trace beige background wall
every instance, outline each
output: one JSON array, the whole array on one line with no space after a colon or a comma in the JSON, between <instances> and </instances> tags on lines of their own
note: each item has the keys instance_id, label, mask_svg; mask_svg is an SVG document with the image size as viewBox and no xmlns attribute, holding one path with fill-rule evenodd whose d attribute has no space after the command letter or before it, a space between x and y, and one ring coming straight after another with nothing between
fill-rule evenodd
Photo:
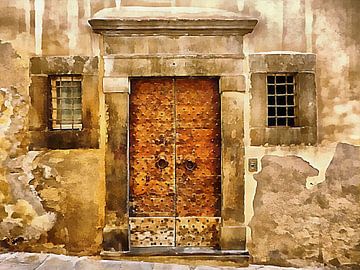
<instances>
[{"instance_id":1,"label":"beige background wall","mask_svg":"<svg viewBox=\"0 0 360 270\"><path fill-rule=\"evenodd\" d=\"M360 0L212 0L163 0L159 1L141 0L123 0L123 5L172 6L195 6L221 8L258 18L259 22L254 31L244 39L244 53L283 51L311 52L317 54L317 67L316 74L318 117L318 146L296 146L254 147L250 146L249 121L250 117L257 117L249 115L250 82L248 77L247 91L244 104L245 112L245 141L247 158L258 158L259 164L261 158L266 155L288 156L293 155L303 159L318 171L318 175L308 177L300 184L310 191L319 183L324 181L327 169L334 156L336 145L340 142L356 145L360 144L360 121L359 80L360 38L358 32L360 25ZM13 169L12 159L22 160L28 157L26 132L27 122L19 123L18 119L27 116L29 79L28 74L29 57L37 55L50 56L83 55L94 56L99 55L99 37L91 31L87 21L99 10L117 5L114 0L0 0L0 55L2 59L0 66L0 87L8 89L16 86L16 93L2 95L1 102L13 95L18 95L23 99L22 104L14 104L7 109L7 118L1 124L2 140L0 146L3 159L1 176L5 186L10 185ZM246 195L246 221L250 222L255 210L261 210L261 205L253 205L257 184L252 173L245 169ZM97 223L101 225L103 221L103 173L97 181L99 195L93 201L98 212ZM12 188L5 188L0 191L7 199L2 199L3 218L12 215L4 209L6 205L16 205L19 200L14 194L8 198L6 194ZM89 155L101 161L104 148L97 151L81 151L76 154L76 161L86 163ZM24 165L19 165L25 175L23 188L29 190L32 177ZM32 203L36 213L34 217L52 213L51 209L36 208L40 201ZM252 248L255 258L258 251L260 261L266 257L259 248ZM45 232L52 228L51 220L47 220L48 227L44 226L40 231ZM59 177L65 181L71 177L59 170ZM344 263L354 260L354 256L345 257L339 262ZM64 150L63 155L69 160L75 157ZM84 231L88 230L88 226L93 226L92 222L84 222ZM12 136L17 127L21 136ZM21 114L13 110L13 106L21 108ZM9 225L6 223L3 232L4 236ZM329 255L326 259L331 260L333 255ZM29 232L19 232L18 235L25 234ZM360 184L354 180L354 186ZM88 252L93 252L96 248L92 248ZM60 150L55 155L62 155ZM246 63L243 69L248 70ZM100 238L95 243L100 244ZM347 235L345 239L353 236Z\"/></svg>"}]
</instances>

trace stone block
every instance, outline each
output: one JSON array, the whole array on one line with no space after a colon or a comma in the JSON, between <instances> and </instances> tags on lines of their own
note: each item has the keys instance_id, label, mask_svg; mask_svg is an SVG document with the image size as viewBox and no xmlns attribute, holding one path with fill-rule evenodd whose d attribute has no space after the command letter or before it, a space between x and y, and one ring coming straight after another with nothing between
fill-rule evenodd
<instances>
[{"instance_id":1,"label":"stone block","mask_svg":"<svg viewBox=\"0 0 360 270\"><path fill-rule=\"evenodd\" d=\"M239 75L237 76L224 76L220 78L220 91L223 92L245 92L246 90L246 79L244 75Z\"/></svg>"},{"instance_id":2,"label":"stone block","mask_svg":"<svg viewBox=\"0 0 360 270\"><path fill-rule=\"evenodd\" d=\"M279 52L277 53L264 53L250 54L249 57L250 72L274 72L272 73L281 72L315 72L316 56L317 55L309 53L291 52Z\"/></svg>"},{"instance_id":3,"label":"stone block","mask_svg":"<svg viewBox=\"0 0 360 270\"><path fill-rule=\"evenodd\" d=\"M243 163L244 156L243 139L244 135L243 124L243 94L235 92L224 92L221 97L222 117L221 121L222 121L222 176L222 221L234 225L240 225L244 220L244 181L243 183L244 167Z\"/></svg>"},{"instance_id":4,"label":"stone block","mask_svg":"<svg viewBox=\"0 0 360 270\"><path fill-rule=\"evenodd\" d=\"M117 92L122 93L129 93L130 91L129 78L127 77L104 77L103 80L103 89L104 93L109 93L113 92L113 93Z\"/></svg>"},{"instance_id":5,"label":"stone block","mask_svg":"<svg viewBox=\"0 0 360 270\"><path fill-rule=\"evenodd\" d=\"M48 76L40 75L42 76L31 76L31 82L29 92L31 104L29 112L29 130L33 131L38 130L45 130L47 126L47 112L48 102L46 93L47 93L49 82Z\"/></svg>"},{"instance_id":6,"label":"stone block","mask_svg":"<svg viewBox=\"0 0 360 270\"><path fill-rule=\"evenodd\" d=\"M230 55L239 57L243 57L242 36L181 36L177 37L165 36L137 36L129 37L105 36L104 39L105 54L108 55L114 54L119 55L143 56L152 57L158 55L168 56L169 55L224 55L222 56ZM212 44L212 46L207 46L208 44Z\"/></svg>"},{"instance_id":7,"label":"stone block","mask_svg":"<svg viewBox=\"0 0 360 270\"><path fill-rule=\"evenodd\" d=\"M61 255L55 255L51 254L38 268L35 269L40 270L55 269L68 270L73 270L75 267L76 262L80 259L77 257L72 257Z\"/></svg>"},{"instance_id":8,"label":"stone block","mask_svg":"<svg viewBox=\"0 0 360 270\"><path fill-rule=\"evenodd\" d=\"M111 227L106 226L103 230L103 250L108 251L121 251L128 250L128 230L127 228Z\"/></svg>"},{"instance_id":9,"label":"stone block","mask_svg":"<svg viewBox=\"0 0 360 270\"><path fill-rule=\"evenodd\" d=\"M243 61L242 59L221 58L197 58L193 57L189 58L162 58L158 57L154 58L138 58L133 59L113 57L104 57L105 76L110 77L120 77L143 76L221 76L229 76L242 74L243 69L242 65Z\"/></svg>"},{"instance_id":10,"label":"stone block","mask_svg":"<svg viewBox=\"0 0 360 270\"><path fill-rule=\"evenodd\" d=\"M224 226L222 227L221 228L221 236L220 245L222 250L244 250L247 248L245 247L246 241L246 230L245 226Z\"/></svg>"}]
</instances>

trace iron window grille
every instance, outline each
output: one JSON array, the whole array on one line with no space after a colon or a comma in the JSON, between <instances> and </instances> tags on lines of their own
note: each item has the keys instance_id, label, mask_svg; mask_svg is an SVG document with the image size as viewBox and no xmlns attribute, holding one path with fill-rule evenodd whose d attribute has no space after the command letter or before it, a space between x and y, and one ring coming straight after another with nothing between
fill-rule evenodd
<instances>
[{"instance_id":1,"label":"iron window grille","mask_svg":"<svg viewBox=\"0 0 360 270\"><path fill-rule=\"evenodd\" d=\"M50 116L50 128L53 130L82 130L82 97L81 76L71 75L69 76L51 76L51 90L50 109L51 107Z\"/></svg>"},{"instance_id":2,"label":"iron window grille","mask_svg":"<svg viewBox=\"0 0 360 270\"><path fill-rule=\"evenodd\" d=\"M285 126L286 127L294 127L296 124L296 87L295 78L294 74L268 74L267 77L267 107L268 113L267 122L269 127Z\"/></svg>"}]
</instances>

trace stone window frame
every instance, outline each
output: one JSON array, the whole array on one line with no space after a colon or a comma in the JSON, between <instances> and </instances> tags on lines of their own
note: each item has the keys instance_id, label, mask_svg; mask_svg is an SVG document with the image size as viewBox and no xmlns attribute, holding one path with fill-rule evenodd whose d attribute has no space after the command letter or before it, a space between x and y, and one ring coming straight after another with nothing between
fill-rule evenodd
<instances>
[{"instance_id":1,"label":"stone window frame","mask_svg":"<svg viewBox=\"0 0 360 270\"><path fill-rule=\"evenodd\" d=\"M309 145L315 145L317 142L317 115L316 92L315 76L316 58L315 54L307 53L284 52L282 53L258 53L249 55L250 79L251 84L250 91L250 132L251 146L276 145L298 145L302 144ZM267 119L267 76L271 74L279 74L282 73L294 74L296 85L297 119L295 127L283 126L268 126Z\"/></svg>"},{"instance_id":2,"label":"stone window frame","mask_svg":"<svg viewBox=\"0 0 360 270\"><path fill-rule=\"evenodd\" d=\"M95 149L99 148L99 100L98 87L99 83L98 66L98 57L80 56L66 56L64 57L32 57L30 60L30 79L31 81L29 90L30 98L29 123L29 137L30 141L29 148L33 150L50 149ZM51 91L51 78L58 76L80 76L82 79L81 88L82 86L82 129L52 129L50 121Z\"/></svg>"}]
</instances>

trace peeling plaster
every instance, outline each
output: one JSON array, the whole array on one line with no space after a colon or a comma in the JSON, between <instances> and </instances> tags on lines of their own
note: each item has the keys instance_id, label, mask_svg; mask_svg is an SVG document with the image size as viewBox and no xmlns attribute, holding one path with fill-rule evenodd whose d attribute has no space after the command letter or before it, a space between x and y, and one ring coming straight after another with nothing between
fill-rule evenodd
<instances>
[{"instance_id":1,"label":"peeling plaster","mask_svg":"<svg viewBox=\"0 0 360 270\"><path fill-rule=\"evenodd\" d=\"M360 233L358 224L359 206L359 191L360 179L359 168L360 148L352 145L340 143L337 147L332 159L325 172L325 180L312 189L305 188L305 181L310 177L314 177L318 172L310 164L299 157L292 156L282 157L265 155L262 159L262 170L254 176L257 182L257 188L254 203L255 214L250 223L252 230L252 240L249 246L250 251L254 256L255 263L274 263L282 265L304 266L310 263L328 263L336 266L350 264L359 264L360 260L358 244L360 240Z\"/></svg>"}]
</instances>

